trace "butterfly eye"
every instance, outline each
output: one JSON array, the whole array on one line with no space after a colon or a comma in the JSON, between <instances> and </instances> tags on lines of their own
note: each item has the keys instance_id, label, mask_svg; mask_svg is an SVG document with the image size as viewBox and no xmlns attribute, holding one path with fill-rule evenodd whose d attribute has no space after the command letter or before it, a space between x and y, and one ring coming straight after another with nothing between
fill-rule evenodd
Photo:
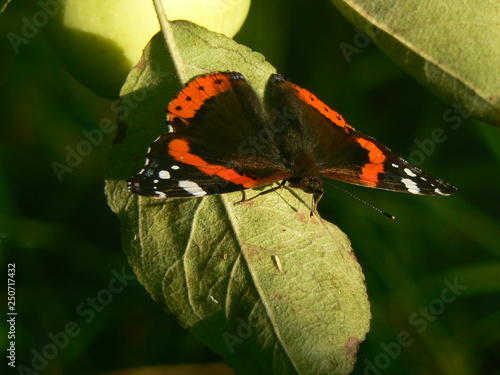
<instances>
[{"instance_id":1,"label":"butterfly eye","mask_svg":"<svg viewBox=\"0 0 500 375\"><path fill-rule=\"evenodd\" d=\"M305 177L301 179L300 185L301 189L307 193L314 194L323 194L323 190L322 183L321 179L320 179L316 177Z\"/></svg>"}]
</instances>

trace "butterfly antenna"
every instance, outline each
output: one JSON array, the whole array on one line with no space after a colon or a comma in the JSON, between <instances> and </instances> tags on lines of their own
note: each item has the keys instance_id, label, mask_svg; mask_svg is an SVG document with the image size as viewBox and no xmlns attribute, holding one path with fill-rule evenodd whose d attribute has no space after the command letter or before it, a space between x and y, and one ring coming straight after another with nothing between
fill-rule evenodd
<instances>
[{"instance_id":1,"label":"butterfly antenna","mask_svg":"<svg viewBox=\"0 0 500 375\"><path fill-rule=\"evenodd\" d=\"M391 219L395 219L395 216L390 214L383 211L377 207L367 202L350 192L338 186L333 184L328 181L323 181L325 182L329 185L332 186L348 195L358 201L373 209L379 213Z\"/></svg>"}]
</instances>

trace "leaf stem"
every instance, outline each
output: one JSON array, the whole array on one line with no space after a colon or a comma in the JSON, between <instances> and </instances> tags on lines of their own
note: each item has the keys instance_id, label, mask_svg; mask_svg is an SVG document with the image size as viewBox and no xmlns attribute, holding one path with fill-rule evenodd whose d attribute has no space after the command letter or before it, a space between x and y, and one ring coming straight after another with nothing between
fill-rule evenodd
<instances>
[{"instance_id":1,"label":"leaf stem","mask_svg":"<svg viewBox=\"0 0 500 375\"><path fill-rule=\"evenodd\" d=\"M157 16L160 23L162 33L164 37L166 44L175 67L178 75L178 77L182 84L185 84L189 79L187 75L181 55L177 45L170 21L168 19L162 4L161 0L153 0L154 5Z\"/></svg>"}]
</instances>

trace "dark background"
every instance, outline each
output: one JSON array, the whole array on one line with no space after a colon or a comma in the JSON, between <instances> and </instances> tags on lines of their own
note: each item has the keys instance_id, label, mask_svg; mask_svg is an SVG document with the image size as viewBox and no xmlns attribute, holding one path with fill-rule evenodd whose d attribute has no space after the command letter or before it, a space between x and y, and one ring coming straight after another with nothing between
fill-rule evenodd
<instances>
[{"instance_id":1,"label":"dark background","mask_svg":"<svg viewBox=\"0 0 500 375\"><path fill-rule=\"evenodd\" d=\"M420 142L430 138L434 129L442 128L447 139L424 158L421 168L460 188L453 197L420 197L342 185L359 197L397 216L393 222L334 188L328 188L319 208L321 215L341 228L348 235L365 274L373 314L372 327L359 352L354 374L377 374L366 369L367 364L376 364L382 374L496 374L500 352L498 297L499 282L498 165L500 154L497 128L455 115L453 122L446 116L454 105L440 100L398 67L371 43L346 59L340 47L342 42L354 46L355 30L328 1L253 1L247 21L234 39L263 54L287 79L316 93L359 130L376 138L410 161ZM42 374L83 374L159 364L218 361L217 357L162 311L134 279L87 323L77 311L80 304L107 288L114 271L132 274L121 249L119 223L105 202L103 177L107 151L112 139L111 134L59 182L50 164L54 161L64 162L68 145L74 147L83 139L82 129L95 130L103 117L115 118L108 102L84 88L64 70L41 32L15 54L4 35L20 28L22 16L33 14L34 6L14 2L0 18L0 91L0 230L2 271L8 262L16 262L17 324L17 362L30 366L34 349L39 351L51 341L47 334L62 332L68 322L76 322L81 331L48 364ZM401 332L408 332L412 342L386 363L384 348L392 348ZM447 281L466 286L452 302L439 302ZM2 358L7 348L6 325L1 324L0 343ZM5 280L0 299L5 307Z\"/></svg>"}]
</instances>

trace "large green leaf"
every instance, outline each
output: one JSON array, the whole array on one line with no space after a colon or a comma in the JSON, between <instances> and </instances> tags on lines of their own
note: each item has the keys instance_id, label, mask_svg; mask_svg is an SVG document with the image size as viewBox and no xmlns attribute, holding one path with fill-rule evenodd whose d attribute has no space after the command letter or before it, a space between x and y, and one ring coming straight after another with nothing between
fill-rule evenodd
<instances>
[{"instance_id":1,"label":"large green leaf","mask_svg":"<svg viewBox=\"0 0 500 375\"><path fill-rule=\"evenodd\" d=\"M457 111L473 116L496 125L500 125L500 7L497 1L485 0L469 0L458 2L451 0L431 1L423 2L419 0L396 1L378 0L332 0L342 13L363 32L367 34L383 51L419 81L455 106ZM357 44L353 42L352 51L360 50L366 44L360 39Z\"/></svg>"},{"instance_id":2,"label":"large green leaf","mask_svg":"<svg viewBox=\"0 0 500 375\"><path fill-rule=\"evenodd\" d=\"M316 217L309 217L311 196L299 191L282 190L236 206L232 203L241 199L241 193L186 199L159 200L136 196L128 192L125 180L141 168L148 146L158 135L167 131L165 123L165 108L180 87L162 37L159 33L152 40L138 65L131 73L122 91L122 98L117 108L119 130L109 156L106 190L110 206L121 219L124 249L137 276L154 298L184 326L216 352L239 374L349 374L354 364L359 342L363 340L369 327L370 312L362 273L346 237L337 227ZM259 55L225 37L185 21L173 22L173 28L183 65L189 77L212 71L238 71L243 73L261 96L269 76L276 70ZM249 190L247 197L257 193Z\"/></svg>"}]
</instances>

